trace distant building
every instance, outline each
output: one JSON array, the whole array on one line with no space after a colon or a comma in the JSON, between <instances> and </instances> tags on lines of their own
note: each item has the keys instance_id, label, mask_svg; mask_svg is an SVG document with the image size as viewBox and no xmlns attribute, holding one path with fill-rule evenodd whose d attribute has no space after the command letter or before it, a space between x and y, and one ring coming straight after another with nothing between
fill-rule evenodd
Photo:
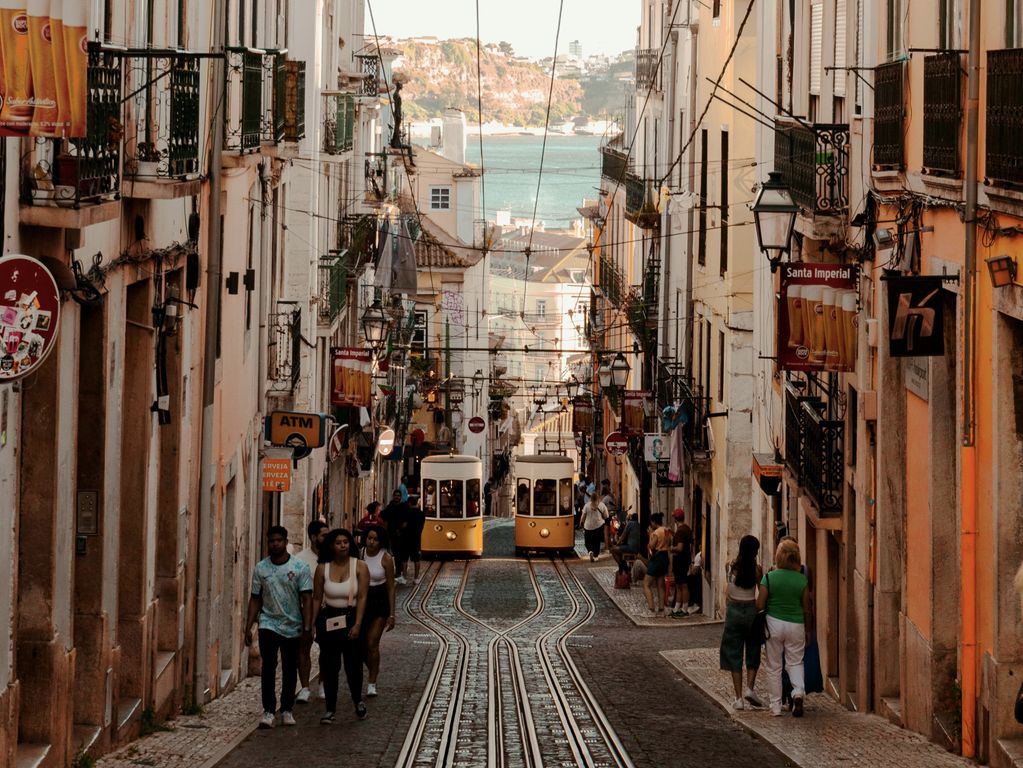
<instances>
[{"instance_id":1,"label":"distant building","mask_svg":"<svg viewBox=\"0 0 1023 768\"><path fill-rule=\"evenodd\" d=\"M577 40L574 40L569 43L569 54L574 57L581 59L583 55L581 42Z\"/></svg>"}]
</instances>

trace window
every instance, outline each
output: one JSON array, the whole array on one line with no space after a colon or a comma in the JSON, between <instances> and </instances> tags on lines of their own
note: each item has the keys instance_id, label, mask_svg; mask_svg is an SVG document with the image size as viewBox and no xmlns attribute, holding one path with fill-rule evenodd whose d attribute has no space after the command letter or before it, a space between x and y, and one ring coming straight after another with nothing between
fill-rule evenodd
<instances>
[{"instance_id":1,"label":"window","mask_svg":"<svg viewBox=\"0 0 1023 768\"><path fill-rule=\"evenodd\" d=\"M557 516L557 481L552 479L539 479L534 482L533 495L533 516Z\"/></svg>"},{"instance_id":2,"label":"window","mask_svg":"<svg viewBox=\"0 0 1023 768\"><path fill-rule=\"evenodd\" d=\"M855 0L856 4L856 32L855 41L854 64L858 68L862 65L863 55L863 45L864 11L863 7L866 0ZM858 115L862 114L863 92L863 87L861 73L857 72L854 79L855 87L854 91L855 107L855 114Z\"/></svg>"},{"instance_id":3,"label":"window","mask_svg":"<svg viewBox=\"0 0 1023 768\"><path fill-rule=\"evenodd\" d=\"M546 317L546 300L537 300L535 306L535 313L537 317L542 318Z\"/></svg>"},{"instance_id":4,"label":"window","mask_svg":"<svg viewBox=\"0 0 1023 768\"><path fill-rule=\"evenodd\" d=\"M451 192L450 187L432 187L430 191L431 210L449 210L451 206L450 195Z\"/></svg>"},{"instance_id":5,"label":"window","mask_svg":"<svg viewBox=\"0 0 1023 768\"><path fill-rule=\"evenodd\" d=\"M466 512L467 516L477 516L481 514L480 501L480 479L471 479L466 482L466 495L467 499L466 508Z\"/></svg>"},{"instance_id":6,"label":"window","mask_svg":"<svg viewBox=\"0 0 1023 768\"><path fill-rule=\"evenodd\" d=\"M531 495L530 482L528 479L519 479L517 482L516 499L516 514L521 515L531 515L530 499Z\"/></svg>"},{"instance_id":7,"label":"window","mask_svg":"<svg viewBox=\"0 0 1023 768\"><path fill-rule=\"evenodd\" d=\"M573 508L574 494L571 480L568 478L564 478L559 481L559 501L560 515L567 516L573 514Z\"/></svg>"},{"instance_id":8,"label":"window","mask_svg":"<svg viewBox=\"0 0 1023 768\"><path fill-rule=\"evenodd\" d=\"M444 480L440 482L440 501L439 505L441 518L464 518L464 488L462 480Z\"/></svg>"},{"instance_id":9,"label":"window","mask_svg":"<svg viewBox=\"0 0 1023 768\"><path fill-rule=\"evenodd\" d=\"M422 483L422 503L425 517L436 517L436 480L432 479L425 479Z\"/></svg>"},{"instance_id":10,"label":"window","mask_svg":"<svg viewBox=\"0 0 1023 768\"><path fill-rule=\"evenodd\" d=\"M412 334L410 342L410 349L413 354L417 353L422 356L427 356L428 344L428 317L426 311L415 311L413 314L413 323Z\"/></svg>"},{"instance_id":11,"label":"window","mask_svg":"<svg viewBox=\"0 0 1023 768\"><path fill-rule=\"evenodd\" d=\"M729 230L727 224L729 217L729 172L728 168L729 156L729 134L727 130L722 130L720 138L720 227L719 239L720 247L720 274L724 277L728 268L728 256Z\"/></svg>"},{"instance_id":12,"label":"window","mask_svg":"<svg viewBox=\"0 0 1023 768\"><path fill-rule=\"evenodd\" d=\"M699 215L698 251L697 256L698 264L702 266L706 265L706 247L707 217L706 206L708 177L707 172L708 150L708 129L701 129L700 186Z\"/></svg>"},{"instance_id":13,"label":"window","mask_svg":"<svg viewBox=\"0 0 1023 768\"><path fill-rule=\"evenodd\" d=\"M721 15L721 0L713 0L712 5L712 15L715 20L719 19Z\"/></svg>"},{"instance_id":14,"label":"window","mask_svg":"<svg viewBox=\"0 0 1023 768\"><path fill-rule=\"evenodd\" d=\"M834 95L841 98L845 98L848 73L844 68L848 66L847 57L847 0L836 0L835 7L834 72ZM839 118L835 117L838 123Z\"/></svg>"},{"instance_id":15,"label":"window","mask_svg":"<svg viewBox=\"0 0 1023 768\"><path fill-rule=\"evenodd\" d=\"M705 397L710 398L711 376L711 348L712 343L711 334L711 324L709 319L704 319L704 360L702 369L704 378L703 385L703 393Z\"/></svg>"},{"instance_id":16,"label":"window","mask_svg":"<svg viewBox=\"0 0 1023 768\"><path fill-rule=\"evenodd\" d=\"M823 70L822 58L823 36L823 0L816 0L811 7L810 26L809 91L811 95L819 96L821 92L821 82Z\"/></svg>"},{"instance_id":17,"label":"window","mask_svg":"<svg viewBox=\"0 0 1023 768\"><path fill-rule=\"evenodd\" d=\"M683 109L679 114L679 153L685 146L688 134L685 122L685 113ZM683 167L687 164L683 162L678 162L678 180L677 185L679 189L682 189L683 183Z\"/></svg>"},{"instance_id":18,"label":"window","mask_svg":"<svg viewBox=\"0 0 1023 768\"><path fill-rule=\"evenodd\" d=\"M888 0L886 22L886 41L888 60L893 61L903 53L903 25L904 19L903 6L904 0Z\"/></svg>"}]
</instances>

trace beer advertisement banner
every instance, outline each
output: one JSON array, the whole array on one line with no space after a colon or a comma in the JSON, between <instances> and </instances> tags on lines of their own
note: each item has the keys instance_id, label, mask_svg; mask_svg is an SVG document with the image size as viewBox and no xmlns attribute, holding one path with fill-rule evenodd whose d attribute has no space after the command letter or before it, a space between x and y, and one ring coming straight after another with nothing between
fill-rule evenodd
<instances>
[{"instance_id":1,"label":"beer advertisement banner","mask_svg":"<svg viewBox=\"0 0 1023 768\"><path fill-rule=\"evenodd\" d=\"M369 407L371 400L372 354L363 348L334 348L333 353L331 405L342 407Z\"/></svg>"},{"instance_id":2,"label":"beer advertisement banner","mask_svg":"<svg viewBox=\"0 0 1023 768\"><path fill-rule=\"evenodd\" d=\"M0 0L0 136L84 137L86 132L89 0Z\"/></svg>"},{"instance_id":3,"label":"beer advertisement banner","mask_svg":"<svg viewBox=\"0 0 1023 768\"><path fill-rule=\"evenodd\" d=\"M940 356L944 354L944 333L942 281L939 277L917 276L902 277L886 277L889 326L889 354L893 357L926 356Z\"/></svg>"},{"instance_id":4,"label":"beer advertisement banner","mask_svg":"<svg viewBox=\"0 0 1023 768\"><path fill-rule=\"evenodd\" d=\"M576 397L573 401L572 431L576 434L589 434L593 429L593 416L594 412L592 402L586 397Z\"/></svg>"},{"instance_id":5,"label":"beer advertisement banner","mask_svg":"<svg viewBox=\"0 0 1023 768\"><path fill-rule=\"evenodd\" d=\"M648 412L651 392L642 390L626 390L624 394L624 420L621 431L629 433L643 433L645 425L644 419Z\"/></svg>"},{"instance_id":6,"label":"beer advertisement banner","mask_svg":"<svg viewBox=\"0 0 1023 768\"><path fill-rule=\"evenodd\" d=\"M777 316L777 352L779 367L784 370L809 371L853 371L856 363L858 316L858 287L859 267L855 265L792 263L780 265L781 278Z\"/></svg>"}]
</instances>

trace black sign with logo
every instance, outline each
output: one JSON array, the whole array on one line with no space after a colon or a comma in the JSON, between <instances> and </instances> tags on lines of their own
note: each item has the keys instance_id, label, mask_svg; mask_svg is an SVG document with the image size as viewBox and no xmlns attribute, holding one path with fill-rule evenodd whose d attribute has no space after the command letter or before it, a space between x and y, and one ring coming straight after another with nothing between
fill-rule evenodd
<instances>
[{"instance_id":1,"label":"black sign with logo","mask_svg":"<svg viewBox=\"0 0 1023 768\"><path fill-rule=\"evenodd\" d=\"M677 480L673 481L669 479L669 461L658 461L655 466L655 472L657 487L661 488L676 487L684 487L684 480L681 475Z\"/></svg>"},{"instance_id":2,"label":"black sign with logo","mask_svg":"<svg viewBox=\"0 0 1023 768\"><path fill-rule=\"evenodd\" d=\"M888 330L889 354L893 357L924 356L939 356L944 354L942 280L938 277L912 276L908 277L887 277L889 326Z\"/></svg>"}]
</instances>

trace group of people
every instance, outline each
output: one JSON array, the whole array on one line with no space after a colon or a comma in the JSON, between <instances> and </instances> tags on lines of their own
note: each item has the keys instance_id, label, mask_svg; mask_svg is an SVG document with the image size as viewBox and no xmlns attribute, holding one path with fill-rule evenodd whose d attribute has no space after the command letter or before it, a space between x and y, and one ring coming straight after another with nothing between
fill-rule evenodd
<instances>
[{"instance_id":1,"label":"group of people","mask_svg":"<svg viewBox=\"0 0 1023 768\"><path fill-rule=\"evenodd\" d=\"M771 715L780 716L786 708L796 717L803 717L804 699L808 689L804 655L815 641L812 605L812 584L809 571L802 563L798 544L787 535L778 542L772 571L764 572L758 562L760 543L756 537L748 534L740 540L738 556L727 566L726 615L720 646L720 668L731 675L735 696L733 707L737 710L762 707L764 702L753 692L763 653ZM746 685L742 682L744 665L746 673Z\"/></svg>"},{"instance_id":2,"label":"group of people","mask_svg":"<svg viewBox=\"0 0 1023 768\"><path fill-rule=\"evenodd\" d=\"M330 529L322 520L312 520L307 529L309 546L293 556L288 550L288 531L281 526L270 526L267 535L268 556L257 563L253 573L244 636L246 647L252 644L252 626L258 624L258 648L262 660L261 681L262 714L258 727L273 728L279 715L275 681L279 658L282 675L279 716L281 725L295 726L294 704L310 702L311 650L314 642L319 645L320 695L326 708L319 722L330 725L335 719L340 676L342 668L357 718L365 719L369 713L362 694L365 674L365 698L375 698L381 663L380 642L384 632L394 628L396 584L406 584L405 569L408 562L414 563L413 583L419 580L419 545L424 521L414 500L410 500L403 484L381 512L379 501L371 503L353 532L343 528Z\"/></svg>"}]
</instances>

